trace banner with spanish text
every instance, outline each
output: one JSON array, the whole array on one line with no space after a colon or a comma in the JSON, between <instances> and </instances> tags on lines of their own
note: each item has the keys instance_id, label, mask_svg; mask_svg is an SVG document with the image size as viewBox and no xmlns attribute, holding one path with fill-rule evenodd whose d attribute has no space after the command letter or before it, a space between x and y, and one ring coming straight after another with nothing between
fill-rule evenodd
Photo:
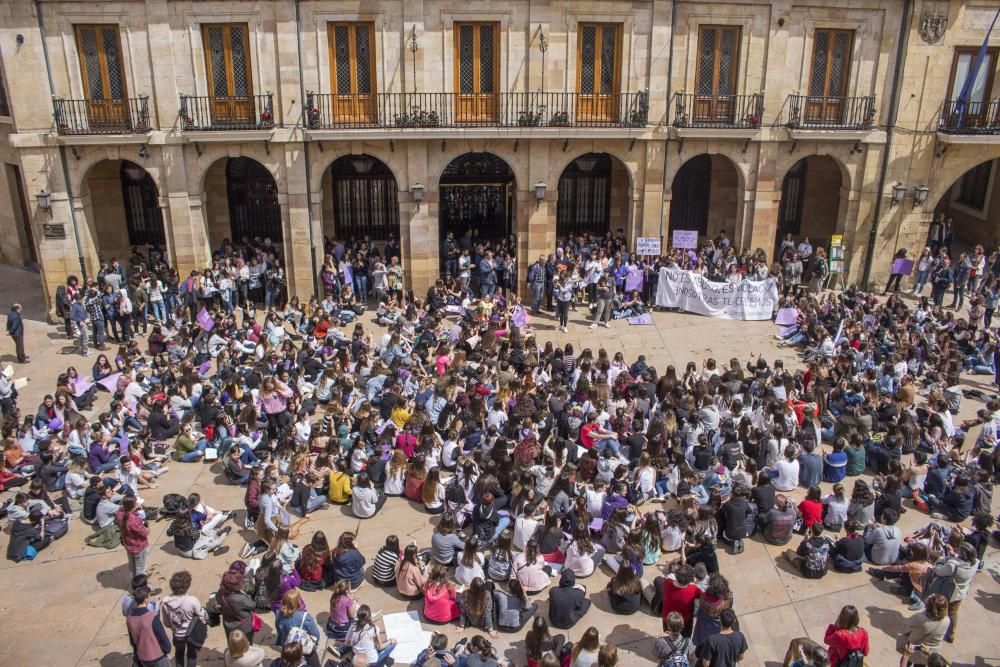
<instances>
[{"instance_id":1,"label":"banner with spanish text","mask_svg":"<svg viewBox=\"0 0 1000 667\"><path fill-rule=\"evenodd\" d=\"M779 299L775 280L753 281L743 279L736 283L724 282L713 282L701 275L680 269L661 267L657 287L656 306L674 308L702 315L738 320L770 320Z\"/></svg>"}]
</instances>

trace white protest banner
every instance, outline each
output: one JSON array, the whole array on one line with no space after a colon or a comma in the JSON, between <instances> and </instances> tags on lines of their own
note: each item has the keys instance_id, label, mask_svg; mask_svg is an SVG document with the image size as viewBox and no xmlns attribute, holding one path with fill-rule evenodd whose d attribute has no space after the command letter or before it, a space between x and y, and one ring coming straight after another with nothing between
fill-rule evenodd
<instances>
[{"instance_id":1,"label":"white protest banner","mask_svg":"<svg viewBox=\"0 0 1000 667\"><path fill-rule=\"evenodd\" d=\"M674 248L695 249L698 247L698 230L673 230L672 243Z\"/></svg>"},{"instance_id":2,"label":"white protest banner","mask_svg":"<svg viewBox=\"0 0 1000 667\"><path fill-rule=\"evenodd\" d=\"M658 237L639 237L637 240L637 247L636 254L640 256L652 256L659 257L661 254L661 239Z\"/></svg>"},{"instance_id":3,"label":"white protest banner","mask_svg":"<svg viewBox=\"0 0 1000 667\"><path fill-rule=\"evenodd\" d=\"M774 280L757 281L741 280L735 283L718 283L710 281L697 273L664 267L660 269L656 300L657 306L681 309L685 311L710 316L738 320L770 320L778 299L777 288Z\"/></svg>"}]
</instances>

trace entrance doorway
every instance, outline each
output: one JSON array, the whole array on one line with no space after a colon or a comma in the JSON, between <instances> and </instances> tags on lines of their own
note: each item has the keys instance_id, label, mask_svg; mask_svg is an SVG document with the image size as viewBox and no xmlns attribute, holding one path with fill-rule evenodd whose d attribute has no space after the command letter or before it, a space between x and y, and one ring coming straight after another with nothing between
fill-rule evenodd
<instances>
[{"instance_id":1,"label":"entrance doorway","mask_svg":"<svg viewBox=\"0 0 1000 667\"><path fill-rule=\"evenodd\" d=\"M442 267L446 259L445 242L450 232L460 248L472 248L475 243L490 244L504 240L514 233L514 221L516 184L513 172L505 161L492 153L467 153L454 159L445 169L439 181L440 198L439 215L440 235L442 247L441 257Z\"/></svg>"},{"instance_id":2,"label":"entrance doorway","mask_svg":"<svg viewBox=\"0 0 1000 667\"><path fill-rule=\"evenodd\" d=\"M669 221L670 237L675 230L698 231L699 242L709 238L715 239L723 231L734 241L739 238L740 178L737 168L729 158L716 154L702 154L693 157L681 166L672 182Z\"/></svg>"},{"instance_id":3,"label":"entrance doorway","mask_svg":"<svg viewBox=\"0 0 1000 667\"><path fill-rule=\"evenodd\" d=\"M825 155L810 155L796 162L785 175L782 181L777 233L775 240L775 259L781 260L779 250L786 236L790 235L795 244L807 239L814 248L828 246L832 236L838 233L843 181L841 168L833 158Z\"/></svg>"},{"instance_id":4,"label":"entrance doorway","mask_svg":"<svg viewBox=\"0 0 1000 667\"><path fill-rule=\"evenodd\" d=\"M280 245L283 241L280 206L278 200L277 186L271 173L257 161L245 157L229 158L226 167L226 186L230 218L231 240L238 243L242 239L270 239L273 244Z\"/></svg>"}]
</instances>

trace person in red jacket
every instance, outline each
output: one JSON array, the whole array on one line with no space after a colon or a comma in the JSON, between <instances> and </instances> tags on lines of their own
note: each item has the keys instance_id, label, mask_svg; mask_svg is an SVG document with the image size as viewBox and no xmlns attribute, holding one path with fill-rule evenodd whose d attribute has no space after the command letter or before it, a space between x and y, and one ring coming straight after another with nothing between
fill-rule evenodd
<instances>
[{"instance_id":1,"label":"person in red jacket","mask_svg":"<svg viewBox=\"0 0 1000 667\"><path fill-rule=\"evenodd\" d=\"M870 650L868 633L865 629L860 627L860 620L857 608L852 605L846 605L841 610L835 623L828 626L824 639L827 646L831 665L840 665L843 660L853 653L857 652L866 657Z\"/></svg>"},{"instance_id":2,"label":"person in red jacket","mask_svg":"<svg viewBox=\"0 0 1000 667\"><path fill-rule=\"evenodd\" d=\"M121 508L117 514L117 520L121 536L121 541L127 553L130 579L141 574L146 575L146 563L150 548L148 540L148 529L141 515L136 497L132 495L127 495L123 498Z\"/></svg>"},{"instance_id":3,"label":"person in red jacket","mask_svg":"<svg viewBox=\"0 0 1000 667\"><path fill-rule=\"evenodd\" d=\"M684 619L684 626L681 634L685 637L691 638L693 627L694 603L701 595L701 589L693 583L695 577L693 567L684 564L671 576L662 580L662 604L661 608L664 630L667 631L667 616L672 612L677 612Z\"/></svg>"},{"instance_id":4,"label":"person in red jacket","mask_svg":"<svg viewBox=\"0 0 1000 667\"><path fill-rule=\"evenodd\" d=\"M814 485L809 487L806 498L798 504L798 509L802 522L804 533L808 533L808 529L812 527L815 523L822 523L823 517L823 507L820 488Z\"/></svg>"}]
</instances>

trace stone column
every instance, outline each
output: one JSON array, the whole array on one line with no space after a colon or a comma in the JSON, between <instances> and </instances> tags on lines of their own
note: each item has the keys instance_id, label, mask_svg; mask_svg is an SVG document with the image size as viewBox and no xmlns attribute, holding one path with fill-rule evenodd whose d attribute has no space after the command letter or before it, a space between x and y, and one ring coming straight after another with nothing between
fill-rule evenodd
<instances>
[{"instance_id":1,"label":"stone column","mask_svg":"<svg viewBox=\"0 0 1000 667\"><path fill-rule=\"evenodd\" d=\"M776 181L775 164L775 153L778 149L779 143L760 144L756 185L753 195L752 212L749 239L749 246L752 251L762 247L769 257L772 261L778 227L778 215L780 204L781 192Z\"/></svg>"},{"instance_id":2,"label":"stone column","mask_svg":"<svg viewBox=\"0 0 1000 667\"><path fill-rule=\"evenodd\" d=\"M308 203L305 164L305 152L301 143L288 143L283 145L284 183L279 183L279 188L284 186L285 192L279 194L282 220L286 269L289 296L299 296L300 300L315 293L317 274L323 258L323 249L321 220L313 218L311 230Z\"/></svg>"},{"instance_id":3,"label":"stone column","mask_svg":"<svg viewBox=\"0 0 1000 667\"><path fill-rule=\"evenodd\" d=\"M162 147L162 180L165 193L161 193L161 201L165 199L165 206L161 204L169 259L178 269L179 275L185 276L195 269L203 269L211 264L211 245L203 215L200 193L189 194L184 153L185 148L181 145L167 145Z\"/></svg>"}]
</instances>

